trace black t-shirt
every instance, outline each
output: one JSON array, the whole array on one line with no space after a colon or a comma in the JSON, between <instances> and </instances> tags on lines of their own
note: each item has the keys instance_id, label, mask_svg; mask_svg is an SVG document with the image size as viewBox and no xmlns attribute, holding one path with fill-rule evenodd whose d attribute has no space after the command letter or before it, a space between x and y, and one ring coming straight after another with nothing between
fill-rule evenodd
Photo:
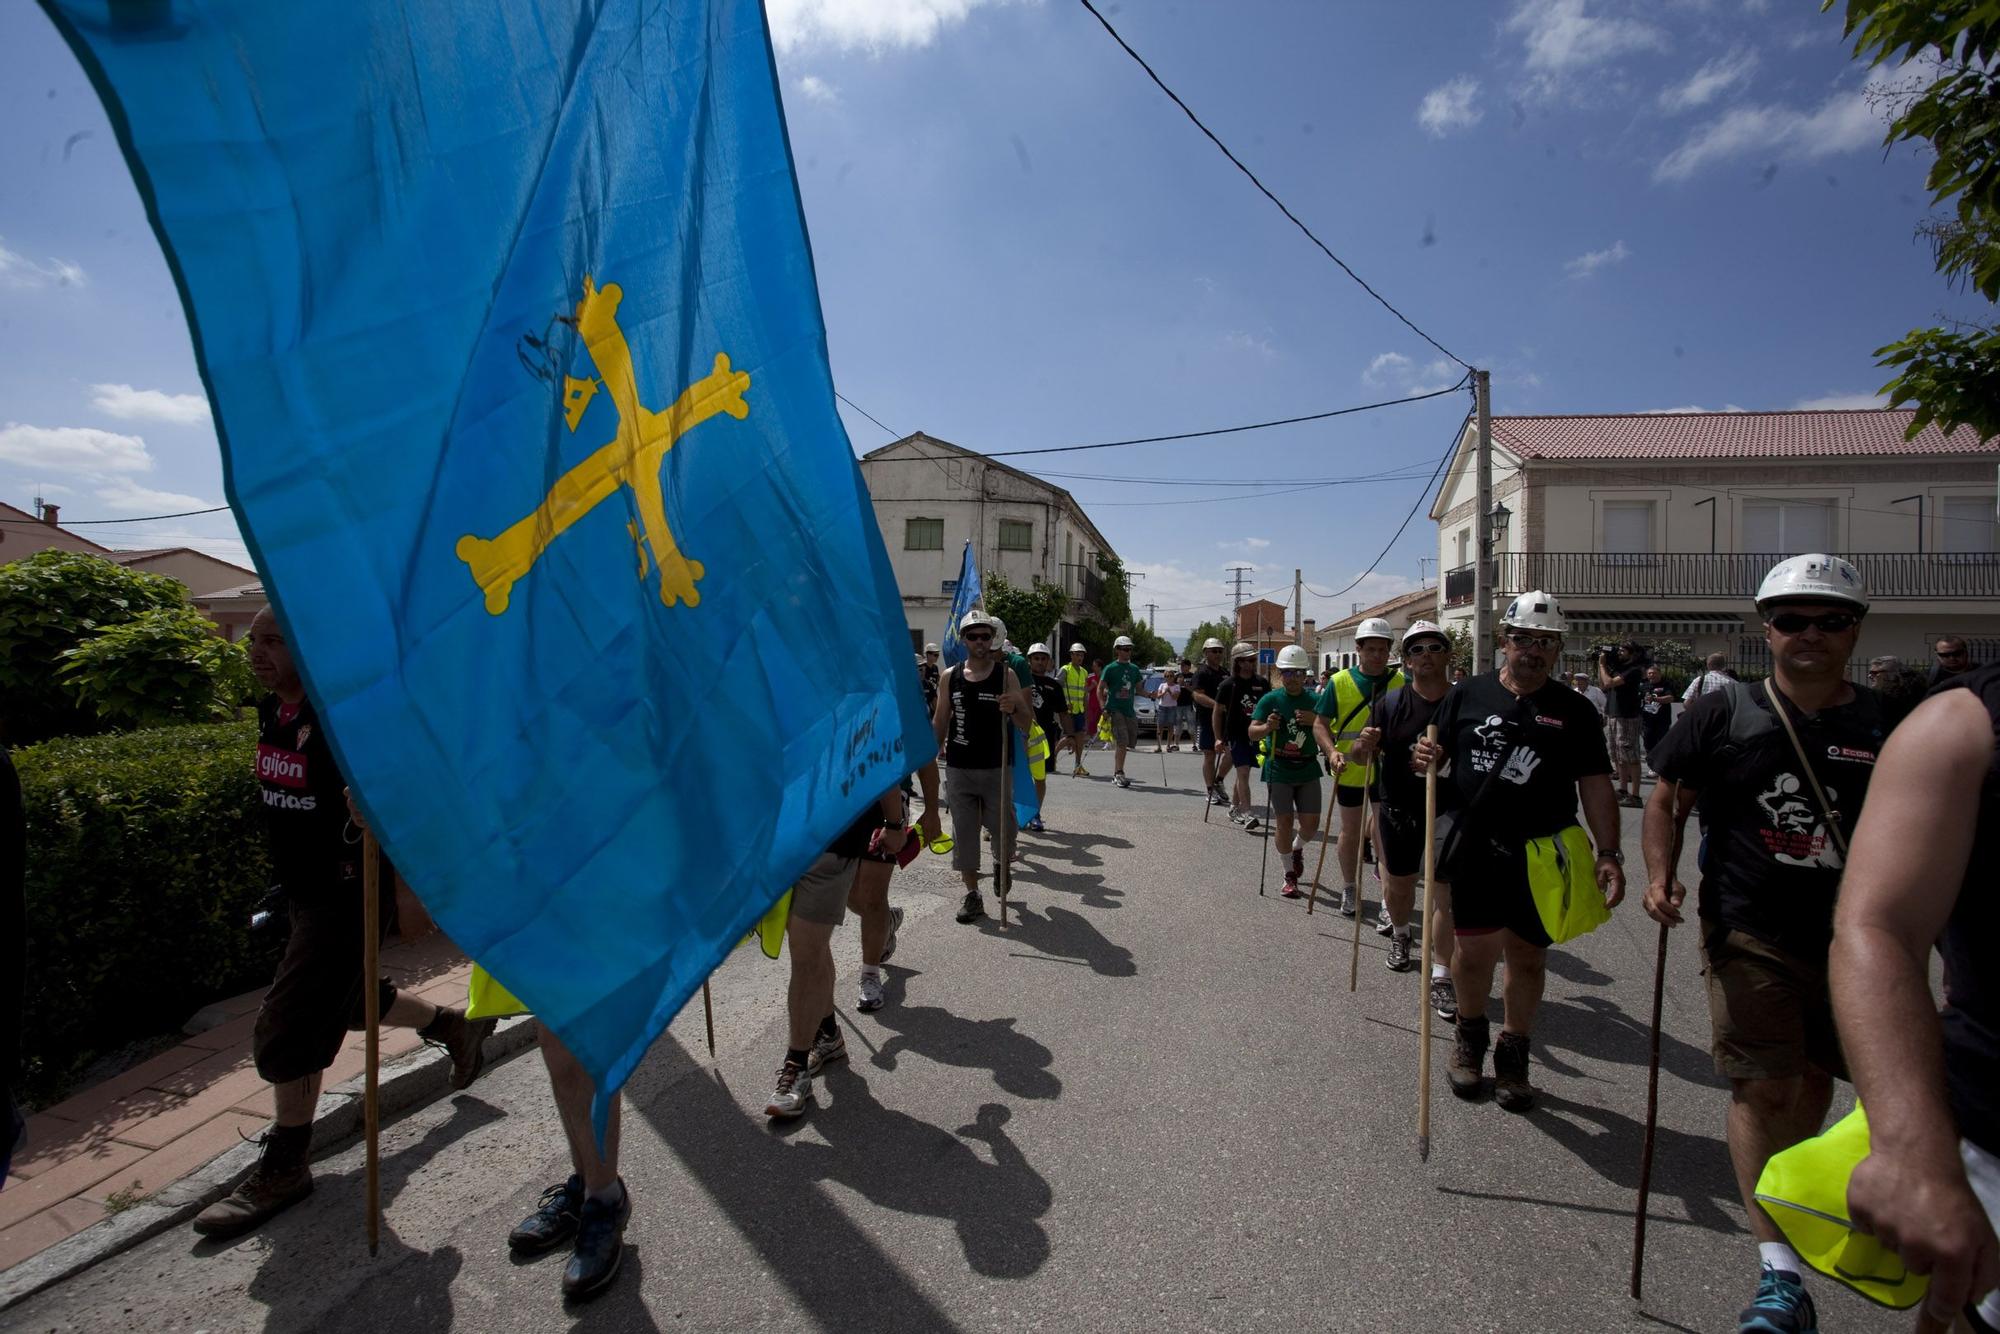
<instances>
[{"instance_id":1,"label":"black t-shirt","mask_svg":"<svg viewBox=\"0 0 2000 1334\"><path fill-rule=\"evenodd\" d=\"M1809 960L1825 961L1843 861L1799 760L1762 687L1734 682L1728 689L1696 697L1648 759L1663 782L1679 781L1696 790L1708 836L1699 894L1699 914L1709 926L1737 929ZM1857 686L1854 701L1807 715L1787 705L1801 744L1846 833L1854 831L1886 730L1874 691Z\"/></svg>"},{"instance_id":2,"label":"black t-shirt","mask_svg":"<svg viewBox=\"0 0 2000 1334\"><path fill-rule=\"evenodd\" d=\"M1375 768L1374 799L1387 810L1422 821L1425 802L1425 778L1410 768L1411 752L1452 693L1448 686L1436 702L1427 700L1411 685L1390 692L1372 709L1370 725L1381 729L1379 758ZM1441 812L1455 806L1455 791L1450 783L1440 782L1438 801Z\"/></svg>"},{"instance_id":3,"label":"black t-shirt","mask_svg":"<svg viewBox=\"0 0 2000 1334\"><path fill-rule=\"evenodd\" d=\"M1030 677L1029 693L1036 720L1052 743L1065 735L1059 716L1066 716L1066 708L1064 686L1060 680L1050 675L1035 674Z\"/></svg>"},{"instance_id":4,"label":"black t-shirt","mask_svg":"<svg viewBox=\"0 0 2000 1334\"><path fill-rule=\"evenodd\" d=\"M1218 699L1222 687L1230 675L1226 669L1212 668L1204 666L1194 676L1194 691L1213 700Z\"/></svg>"},{"instance_id":5,"label":"black t-shirt","mask_svg":"<svg viewBox=\"0 0 2000 1334\"><path fill-rule=\"evenodd\" d=\"M1497 671L1470 678L1448 693L1436 719L1449 765L1448 775L1466 819L1489 837L1517 847L1528 838L1548 836L1578 822L1576 782L1583 777L1611 773L1601 718L1588 698L1552 679L1530 697L1517 697L1500 683Z\"/></svg>"},{"instance_id":6,"label":"black t-shirt","mask_svg":"<svg viewBox=\"0 0 2000 1334\"><path fill-rule=\"evenodd\" d=\"M1946 1004L1942 1013L1947 1087L1960 1134L1989 1153L2000 1154L2000 983L1990 971L1993 940L2000 934L2000 896L1994 893L1993 868L2000 859L2000 664L1953 675L1941 689L1970 689L1983 703L1994 726L1995 748L1982 782L1974 843L1965 879L1938 946L1946 971Z\"/></svg>"},{"instance_id":7,"label":"black t-shirt","mask_svg":"<svg viewBox=\"0 0 2000 1334\"><path fill-rule=\"evenodd\" d=\"M1672 697L1669 692L1657 695L1652 687L1642 685L1641 711L1642 733L1645 746L1650 750L1666 735L1673 722Z\"/></svg>"},{"instance_id":8,"label":"black t-shirt","mask_svg":"<svg viewBox=\"0 0 2000 1334\"><path fill-rule=\"evenodd\" d=\"M260 700L257 774L261 787L265 827L277 880L299 900L349 882L358 882L361 872L361 841L346 839L349 816L345 799L346 783L337 766L327 737L309 700L287 705L273 695Z\"/></svg>"},{"instance_id":9,"label":"black t-shirt","mask_svg":"<svg viewBox=\"0 0 2000 1334\"><path fill-rule=\"evenodd\" d=\"M1641 684L1645 670L1643 665L1636 663L1621 668L1607 661L1606 668L1611 674L1615 684L1605 688L1605 716L1616 718L1636 718L1641 716ZM1592 683L1603 685L1600 681Z\"/></svg>"},{"instance_id":10,"label":"black t-shirt","mask_svg":"<svg viewBox=\"0 0 2000 1334\"><path fill-rule=\"evenodd\" d=\"M1247 745L1251 743L1248 731L1256 705L1272 688L1267 678L1254 675L1248 678L1230 677L1219 688L1215 696L1224 713L1227 727L1227 739L1232 743Z\"/></svg>"},{"instance_id":11,"label":"black t-shirt","mask_svg":"<svg viewBox=\"0 0 2000 1334\"><path fill-rule=\"evenodd\" d=\"M966 678L964 664L949 671L950 698L946 738L946 756L949 766L955 769L997 769L1002 763L1001 741L1003 716L997 705L1005 680L1004 665L996 660L982 681L973 682Z\"/></svg>"}]
</instances>

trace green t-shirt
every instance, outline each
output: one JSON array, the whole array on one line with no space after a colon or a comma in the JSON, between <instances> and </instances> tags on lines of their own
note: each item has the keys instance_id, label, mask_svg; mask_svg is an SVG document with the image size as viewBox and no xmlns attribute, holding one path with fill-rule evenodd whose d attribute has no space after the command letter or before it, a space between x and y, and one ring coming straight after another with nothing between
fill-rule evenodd
<instances>
[{"instance_id":1,"label":"green t-shirt","mask_svg":"<svg viewBox=\"0 0 2000 1334\"><path fill-rule=\"evenodd\" d=\"M1144 671L1134 663L1114 661L1103 669L1100 678L1100 688L1106 711L1128 715L1135 714L1134 698L1144 682Z\"/></svg>"},{"instance_id":2,"label":"green t-shirt","mask_svg":"<svg viewBox=\"0 0 2000 1334\"><path fill-rule=\"evenodd\" d=\"M1252 722L1263 722L1275 714L1283 721L1268 736L1268 756L1262 769L1265 780L1273 783L1300 784L1316 781L1321 775L1310 715L1316 706L1313 696L1302 689L1296 696L1279 687L1264 695L1253 711Z\"/></svg>"}]
</instances>

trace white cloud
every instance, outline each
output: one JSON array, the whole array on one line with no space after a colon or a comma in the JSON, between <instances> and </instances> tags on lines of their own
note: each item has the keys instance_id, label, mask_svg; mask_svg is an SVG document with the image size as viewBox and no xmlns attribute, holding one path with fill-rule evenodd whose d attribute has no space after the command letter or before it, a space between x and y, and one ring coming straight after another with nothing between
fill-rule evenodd
<instances>
[{"instance_id":1,"label":"white cloud","mask_svg":"<svg viewBox=\"0 0 2000 1334\"><path fill-rule=\"evenodd\" d=\"M1727 53L1705 63L1687 81L1664 90L1660 95L1659 103L1663 110L1676 113L1705 106L1723 93L1748 80L1758 65L1759 59L1755 49L1746 49Z\"/></svg>"},{"instance_id":2,"label":"white cloud","mask_svg":"<svg viewBox=\"0 0 2000 1334\"><path fill-rule=\"evenodd\" d=\"M1361 382L1368 387L1392 390L1402 396L1413 396L1449 387L1459 379L1451 363L1443 359L1437 359L1420 366L1409 357L1395 352L1386 352L1375 356L1361 374Z\"/></svg>"},{"instance_id":3,"label":"white cloud","mask_svg":"<svg viewBox=\"0 0 2000 1334\"><path fill-rule=\"evenodd\" d=\"M1245 538L1234 541L1219 541L1215 544L1218 549L1227 552L1238 552L1246 555L1266 549L1271 545L1270 540L1258 538Z\"/></svg>"},{"instance_id":4,"label":"white cloud","mask_svg":"<svg viewBox=\"0 0 2000 1334\"><path fill-rule=\"evenodd\" d=\"M144 487L122 477L111 479L97 489L98 499L111 510L139 514L154 512L178 512L212 507L216 502L201 497Z\"/></svg>"},{"instance_id":5,"label":"white cloud","mask_svg":"<svg viewBox=\"0 0 2000 1334\"><path fill-rule=\"evenodd\" d=\"M1559 75L1637 51L1664 49L1667 37L1661 30L1636 19L1590 14L1589 0L1522 0L1505 23L1506 30L1522 33L1526 69L1540 75Z\"/></svg>"},{"instance_id":6,"label":"white cloud","mask_svg":"<svg viewBox=\"0 0 2000 1334\"><path fill-rule=\"evenodd\" d=\"M1877 71L1863 87L1836 92L1815 109L1807 110L1775 105L1742 105L1731 109L1694 132L1655 167L1654 179L1665 181L1685 180L1709 165L1747 156L1788 157L1810 160L1863 147L1880 146L1887 128L1883 113L1869 103L1870 92L1896 76Z\"/></svg>"},{"instance_id":7,"label":"white cloud","mask_svg":"<svg viewBox=\"0 0 2000 1334\"><path fill-rule=\"evenodd\" d=\"M142 438L92 428L70 427L49 428L10 422L0 429L0 460L27 468L82 473L94 476L151 471L154 463Z\"/></svg>"},{"instance_id":8,"label":"white cloud","mask_svg":"<svg viewBox=\"0 0 2000 1334\"><path fill-rule=\"evenodd\" d=\"M33 288L52 286L82 286L87 276L79 265L57 258L51 258L45 262L36 262L0 243L0 287Z\"/></svg>"},{"instance_id":9,"label":"white cloud","mask_svg":"<svg viewBox=\"0 0 2000 1334\"><path fill-rule=\"evenodd\" d=\"M1144 618L1146 602L1159 608L1156 617L1157 632L1179 648L1194 626L1208 620L1229 620L1234 598L1225 568L1219 566L1212 572L1194 570L1173 560L1159 561L1128 560L1127 570L1147 576L1134 585L1133 603L1136 614ZM1255 595L1246 593L1246 600Z\"/></svg>"},{"instance_id":10,"label":"white cloud","mask_svg":"<svg viewBox=\"0 0 2000 1334\"><path fill-rule=\"evenodd\" d=\"M1480 88L1479 80L1467 75L1459 75L1427 93L1422 100L1417 115L1418 123L1433 136L1442 138L1452 131L1471 127L1482 119L1484 111L1474 104Z\"/></svg>"},{"instance_id":11,"label":"white cloud","mask_svg":"<svg viewBox=\"0 0 2000 1334\"><path fill-rule=\"evenodd\" d=\"M1363 383L1371 385L1380 385L1406 377L1413 364L1408 356L1393 352L1385 352L1374 357L1362 374Z\"/></svg>"},{"instance_id":12,"label":"white cloud","mask_svg":"<svg viewBox=\"0 0 2000 1334\"><path fill-rule=\"evenodd\" d=\"M1883 395L1872 393L1834 393L1801 400L1792 405L1794 410L1841 410L1882 408L1888 406L1888 401Z\"/></svg>"},{"instance_id":13,"label":"white cloud","mask_svg":"<svg viewBox=\"0 0 2000 1334\"><path fill-rule=\"evenodd\" d=\"M1352 588L1336 599L1324 599L1307 593L1305 612L1322 629L1353 614L1354 603L1365 608L1415 590L1422 586L1414 577L1378 571L1367 574ZM1360 571L1348 571L1340 574L1328 584L1333 588L1345 588ZM1308 571L1306 581L1310 585L1322 582Z\"/></svg>"},{"instance_id":14,"label":"white cloud","mask_svg":"<svg viewBox=\"0 0 2000 1334\"><path fill-rule=\"evenodd\" d=\"M806 75L796 81L796 88L810 101L826 104L836 103L839 99L839 93L832 85L815 75Z\"/></svg>"},{"instance_id":15,"label":"white cloud","mask_svg":"<svg viewBox=\"0 0 2000 1334\"><path fill-rule=\"evenodd\" d=\"M991 0L768 0L766 9L774 46L782 56L806 48L882 50L898 48L919 48L929 45L944 28L962 23L974 9Z\"/></svg>"},{"instance_id":16,"label":"white cloud","mask_svg":"<svg viewBox=\"0 0 2000 1334\"><path fill-rule=\"evenodd\" d=\"M1642 415L1665 415L1711 413L1711 412L1740 413L1748 410L1735 404L1726 404L1717 410L1698 405L1685 405L1661 409L1651 409L1643 410Z\"/></svg>"},{"instance_id":17,"label":"white cloud","mask_svg":"<svg viewBox=\"0 0 2000 1334\"><path fill-rule=\"evenodd\" d=\"M109 416L123 420L153 420L178 424L200 424L210 421L210 408L205 396L197 394L174 394L152 389L137 389L125 384L93 384L92 406Z\"/></svg>"},{"instance_id":18,"label":"white cloud","mask_svg":"<svg viewBox=\"0 0 2000 1334\"><path fill-rule=\"evenodd\" d=\"M1586 253L1570 260L1565 265L1565 270L1573 278L1588 278L1604 267L1621 263L1630 256L1630 252L1621 239L1614 242L1611 247Z\"/></svg>"},{"instance_id":19,"label":"white cloud","mask_svg":"<svg viewBox=\"0 0 2000 1334\"><path fill-rule=\"evenodd\" d=\"M1278 355L1275 346L1268 340L1251 334L1245 331L1233 331L1224 335L1221 341L1225 347L1254 353L1264 358L1274 358Z\"/></svg>"}]
</instances>

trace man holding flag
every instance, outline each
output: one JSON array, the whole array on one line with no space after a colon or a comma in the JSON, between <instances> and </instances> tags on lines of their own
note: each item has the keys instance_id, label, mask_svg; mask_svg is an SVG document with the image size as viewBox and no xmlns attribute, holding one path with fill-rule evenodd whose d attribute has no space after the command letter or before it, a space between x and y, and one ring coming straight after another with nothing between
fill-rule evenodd
<instances>
[{"instance_id":1,"label":"man holding flag","mask_svg":"<svg viewBox=\"0 0 2000 1334\"><path fill-rule=\"evenodd\" d=\"M891 567L835 403L810 254L762 6L706 0L515 0L447 13L400 0L275 7L249 0L106 7L97 0L41 0L103 99L182 297L236 515L359 809L444 930L538 1017L585 1200L567 1291L588 1296L615 1276L628 1200L616 1183L616 1093L673 1015L748 929L882 791L935 753L899 656L908 636ZM737 686L726 711L671 708L683 664L697 656ZM768 667L805 641L817 651L809 690Z\"/></svg>"}]
</instances>

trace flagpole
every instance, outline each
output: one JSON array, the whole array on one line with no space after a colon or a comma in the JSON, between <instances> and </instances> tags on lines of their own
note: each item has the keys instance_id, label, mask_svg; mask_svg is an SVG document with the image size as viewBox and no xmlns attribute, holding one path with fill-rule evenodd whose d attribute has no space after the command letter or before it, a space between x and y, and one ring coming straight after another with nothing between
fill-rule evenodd
<instances>
[{"instance_id":1,"label":"flagpole","mask_svg":"<svg viewBox=\"0 0 2000 1334\"><path fill-rule=\"evenodd\" d=\"M707 1047L712 1060L715 1055L715 1040L710 982L705 977L702 988Z\"/></svg>"},{"instance_id":2,"label":"flagpole","mask_svg":"<svg viewBox=\"0 0 2000 1334\"><path fill-rule=\"evenodd\" d=\"M1432 923L1434 886L1436 877L1435 836L1437 809L1437 770L1433 767L1426 772L1424 844L1423 860L1424 890L1422 928L1421 976L1424 980L1418 988L1420 1023L1418 1131L1418 1150L1420 1161L1427 1161L1430 1147L1430 1107L1432 1010L1428 997L1433 957ZM1435 744L1438 728L1432 723L1426 730L1425 739Z\"/></svg>"},{"instance_id":3,"label":"flagpole","mask_svg":"<svg viewBox=\"0 0 2000 1334\"><path fill-rule=\"evenodd\" d=\"M373 832L364 829L362 838L364 943L363 954L364 1043L364 1108L366 1236L369 1255L376 1255L379 1247L380 1211L379 1132L380 1128L379 1069L380 986L379 982L380 892L379 848Z\"/></svg>"}]
</instances>

